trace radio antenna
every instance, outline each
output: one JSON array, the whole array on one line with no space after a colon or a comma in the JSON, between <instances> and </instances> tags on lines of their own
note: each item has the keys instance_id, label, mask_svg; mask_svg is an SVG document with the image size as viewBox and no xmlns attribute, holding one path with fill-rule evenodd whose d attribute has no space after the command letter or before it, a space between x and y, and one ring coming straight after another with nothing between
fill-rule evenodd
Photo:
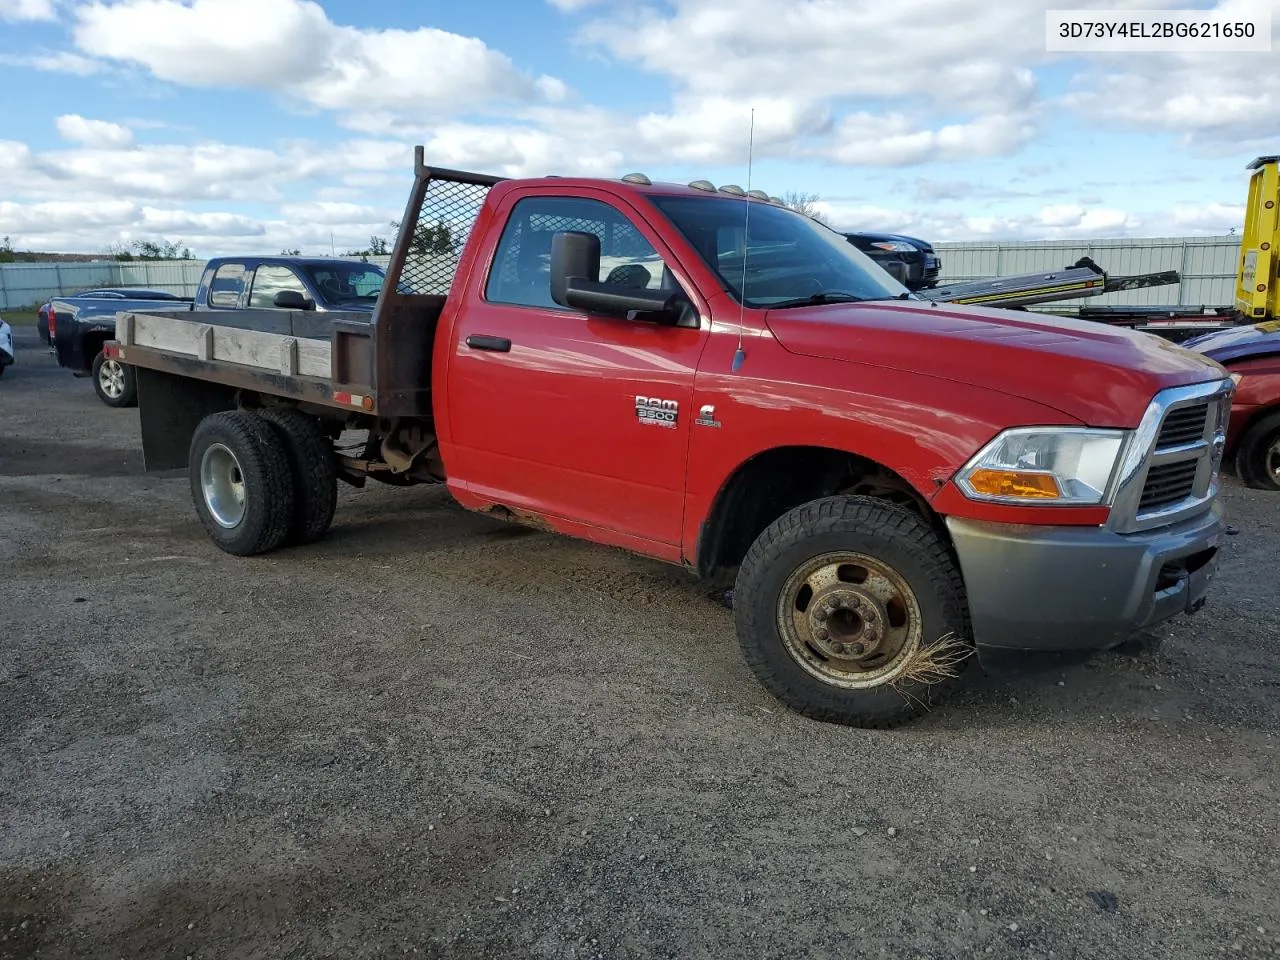
<instances>
[{"instance_id":1,"label":"radio antenna","mask_svg":"<svg viewBox=\"0 0 1280 960\"><path fill-rule=\"evenodd\" d=\"M739 299L739 322L737 347L732 362L732 372L738 372L745 359L743 336L749 244L749 218L751 201L754 122L754 107L750 114L749 142L748 149L746 207L744 213L743 256L742 283Z\"/></svg>"}]
</instances>

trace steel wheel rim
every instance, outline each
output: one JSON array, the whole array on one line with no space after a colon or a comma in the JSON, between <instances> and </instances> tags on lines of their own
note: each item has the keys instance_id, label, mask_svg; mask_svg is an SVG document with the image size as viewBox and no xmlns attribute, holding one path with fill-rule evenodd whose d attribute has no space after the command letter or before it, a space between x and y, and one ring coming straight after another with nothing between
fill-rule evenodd
<instances>
[{"instance_id":1,"label":"steel wheel rim","mask_svg":"<svg viewBox=\"0 0 1280 960\"><path fill-rule=\"evenodd\" d=\"M1265 459L1265 467L1271 478L1273 483L1280 487L1280 436L1278 436L1272 442L1267 452Z\"/></svg>"},{"instance_id":2,"label":"steel wheel rim","mask_svg":"<svg viewBox=\"0 0 1280 960\"><path fill-rule=\"evenodd\" d=\"M105 359L99 367L99 382L105 394L113 399L119 399L124 394L124 370L121 364L113 359Z\"/></svg>"},{"instance_id":3,"label":"steel wheel rim","mask_svg":"<svg viewBox=\"0 0 1280 960\"><path fill-rule=\"evenodd\" d=\"M242 469L237 459L230 449L221 443L215 443L206 448L201 458L200 471L200 485L205 506L216 523L226 529L234 528L242 521L245 513L245 488Z\"/></svg>"},{"instance_id":4,"label":"steel wheel rim","mask_svg":"<svg viewBox=\"0 0 1280 960\"><path fill-rule=\"evenodd\" d=\"M827 685L848 689L868 689L888 684L903 671L913 652L921 646L922 622L918 600L904 578L889 565L866 555L849 552L832 552L812 558L794 570L782 587L777 608L777 625L787 653L809 674Z\"/></svg>"}]
</instances>

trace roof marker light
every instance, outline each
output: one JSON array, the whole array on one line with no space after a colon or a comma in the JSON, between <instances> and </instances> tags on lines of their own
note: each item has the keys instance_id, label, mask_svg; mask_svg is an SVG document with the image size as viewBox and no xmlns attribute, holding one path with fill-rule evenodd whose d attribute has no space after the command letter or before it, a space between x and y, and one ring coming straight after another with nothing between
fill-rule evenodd
<instances>
[{"instance_id":1,"label":"roof marker light","mask_svg":"<svg viewBox=\"0 0 1280 960\"><path fill-rule=\"evenodd\" d=\"M644 174L639 172L634 172L626 175L621 178L623 182L648 186L653 182Z\"/></svg>"},{"instance_id":2,"label":"roof marker light","mask_svg":"<svg viewBox=\"0 0 1280 960\"><path fill-rule=\"evenodd\" d=\"M735 184L727 184L719 187L719 192L725 193L734 196L745 197L746 193L741 187Z\"/></svg>"},{"instance_id":3,"label":"roof marker light","mask_svg":"<svg viewBox=\"0 0 1280 960\"><path fill-rule=\"evenodd\" d=\"M715 188L714 184L707 180L701 179L690 182L688 186L692 188L708 192L715 192Z\"/></svg>"}]
</instances>

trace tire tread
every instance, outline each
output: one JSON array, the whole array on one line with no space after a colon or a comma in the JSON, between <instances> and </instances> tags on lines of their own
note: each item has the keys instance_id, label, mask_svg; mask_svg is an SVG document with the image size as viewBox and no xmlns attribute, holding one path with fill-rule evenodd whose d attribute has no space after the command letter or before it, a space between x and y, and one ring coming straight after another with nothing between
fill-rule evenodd
<instances>
[{"instance_id":1,"label":"tire tread","mask_svg":"<svg viewBox=\"0 0 1280 960\"><path fill-rule=\"evenodd\" d=\"M294 487L294 509L289 531L284 541L284 545L305 545L317 540L329 529L336 511L337 493L337 472L332 444L315 419L292 407L273 407L261 410L261 416L276 429L284 444L292 472Z\"/></svg>"},{"instance_id":2,"label":"tire tread","mask_svg":"<svg viewBox=\"0 0 1280 960\"><path fill-rule=\"evenodd\" d=\"M1267 471L1264 459L1268 445L1267 441L1275 434L1280 433L1280 409L1260 417L1247 430L1238 445L1236 455L1236 471L1242 481L1250 488L1275 491L1280 488Z\"/></svg>"},{"instance_id":3,"label":"tire tread","mask_svg":"<svg viewBox=\"0 0 1280 960\"><path fill-rule=\"evenodd\" d=\"M240 557L270 552L283 542L288 533L294 509L294 489L288 457L283 443L267 421L253 413L241 410L230 410L211 414L202 420L193 434L189 458L190 480L198 514L211 539L224 551ZM230 534L214 522L204 507L199 481L199 457L207 440L223 442L236 454L249 489L258 490L260 502L246 507L246 526Z\"/></svg>"},{"instance_id":4,"label":"tire tread","mask_svg":"<svg viewBox=\"0 0 1280 960\"><path fill-rule=\"evenodd\" d=\"M890 729L909 722L929 710L933 701L939 701L959 686L960 676L929 685L914 684L912 697L903 696L900 707L889 711L866 708L854 702L835 703L830 692L810 677L798 684L771 660L765 651L776 629L772 623L761 623L759 610L751 599L755 584L781 551L800 539L853 531L867 535L885 535L911 549L931 572L931 584L947 622L958 625L961 636L971 643L971 633L963 577L949 548L921 517L904 507L871 497L841 495L818 499L791 510L765 529L750 547L742 563L736 587L734 608L743 658L767 689L801 714L820 720L873 729ZM960 674L973 657L965 657L956 673ZM929 585L912 584L917 591Z\"/></svg>"}]
</instances>

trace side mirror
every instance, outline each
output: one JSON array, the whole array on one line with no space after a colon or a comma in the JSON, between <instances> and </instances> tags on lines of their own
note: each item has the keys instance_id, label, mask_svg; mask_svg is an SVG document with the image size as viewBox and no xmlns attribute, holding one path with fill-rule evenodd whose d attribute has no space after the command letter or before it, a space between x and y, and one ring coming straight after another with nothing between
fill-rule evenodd
<instances>
[{"instance_id":1,"label":"side mirror","mask_svg":"<svg viewBox=\"0 0 1280 960\"><path fill-rule=\"evenodd\" d=\"M625 317L632 312L670 314L676 312L679 295L677 291L648 290L598 282L600 266L600 242L596 234L561 230L553 235L550 268L551 297L559 305L585 311Z\"/></svg>"},{"instance_id":2,"label":"side mirror","mask_svg":"<svg viewBox=\"0 0 1280 960\"><path fill-rule=\"evenodd\" d=\"M561 231L554 234L552 238L550 269L551 296L554 301L562 306L574 306L568 299L569 280L598 281L601 254L599 237L593 233L570 231Z\"/></svg>"},{"instance_id":3,"label":"side mirror","mask_svg":"<svg viewBox=\"0 0 1280 960\"><path fill-rule=\"evenodd\" d=\"M906 286L908 278L908 267L906 263L900 260L891 260L882 262L883 268L901 284Z\"/></svg>"},{"instance_id":4,"label":"side mirror","mask_svg":"<svg viewBox=\"0 0 1280 960\"><path fill-rule=\"evenodd\" d=\"M314 308L314 303L297 290L286 290L278 292L273 299L274 306L279 308L305 311Z\"/></svg>"}]
</instances>

